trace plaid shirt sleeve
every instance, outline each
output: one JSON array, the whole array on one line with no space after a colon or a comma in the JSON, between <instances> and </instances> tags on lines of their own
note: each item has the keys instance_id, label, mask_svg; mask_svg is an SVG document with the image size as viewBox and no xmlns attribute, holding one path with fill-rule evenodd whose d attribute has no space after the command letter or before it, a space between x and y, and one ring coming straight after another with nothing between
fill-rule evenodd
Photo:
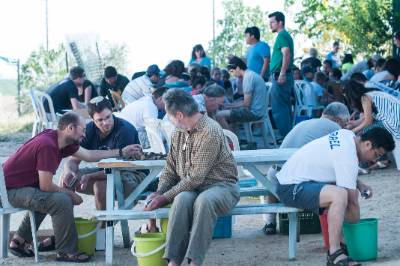
<instances>
[{"instance_id":1,"label":"plaid shirt sleeve","mask_svg":"<svg viewBox=\"0 0 400 266\"><path fill-rule=\"evenodd\" d=\"M202 137L197 140L195 144L196 153L192 153L191 161L191 165L188 172L186 177L182 177L179 182L168 191L164 193L164 196L171 202L176 195L183 191L191 191L201 185L215 163L215 162L220 154L221 149L221 145L226 145L221 141L225 138L218 136L218 132L213 131L211 132L205 132Z\"/></svg>"},{"instance_id":2,"label":"plaid shirt sleeve","mask_svg":"<svg viewBox=\"0 0 400 266\"><path fill-rule=\"evenodd\" d=\"M172 187L179 182L178 174L177 174L175 170L176 168L176 163L174 157L175 159L176 148L173 143L175 142L171 140L171 147L166 160L166 166L165 166L161 175L159 179L159 182L157 192L159 192L162 194L169 190Z\"/></svg>"}]
</instances>

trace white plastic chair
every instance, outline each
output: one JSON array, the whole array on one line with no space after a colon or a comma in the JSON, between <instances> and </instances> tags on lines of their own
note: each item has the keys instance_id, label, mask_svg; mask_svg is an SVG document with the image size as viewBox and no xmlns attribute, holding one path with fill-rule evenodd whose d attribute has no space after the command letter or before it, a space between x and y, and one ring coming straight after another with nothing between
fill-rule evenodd
<instances>
[{"instance_id":1,"label":"white plastic chair","mask_svg":"<svg viewBox=\"0 0 400 266\"><path fill-rule=\"evenodd\" d=\"M269 133L272 139L274 148L277 148L277 143L275 135L270 118L269 114L271 109L271 96L270 98L271 90L271 84L272 83L268 82L266 83L267 95L266 99L267 103L267 109L266 113L263 118L257 121L247 122L249 123L243 123L244 128L246 135L246 137L249 142L253 142L254 137L253 139L252 126L254 124L262 124L262 129L261 127L263 141L265 146L266 147L270 146L268 142L267 132L268 133Z\"/></svg>"},{"instance_id":2,"label":"white plastic chair","mask_svg":"<svg viewBox=\"0 0 400 266\"><path fill-rule=\"evenodd\" d=\"M150 146L150 148L145 150L146 152L150 152L166 154L166 150L162 139L161 129L160 122L162 120L156 119L145 119L144 122L145 128L149 142Z\"/></svg>"},{"instance_id":3,"label":"white plastic chair","mask_svg":"<svg viewBox=\"0 0 400 266\"><path fill-rule=\"evenodd\" d=\"M300 80L296 80L294 84L295 103L293 125L296 121L296 117L298 117L304 114L308 116L310 118L312 118L314 110L318 110L322 111L324 108L324 106L318 106L306 105L304 101L305 90L307 89L307 86L311 86L308 82Z\"/></svg>"},{"instance_id":4,"label":"white plastic chair","mask_svg":"<svg viewBox=\"0 0 400 266\"><path fill-rule=\"evenodd\" d=\"M32 137L40 132L45 129L55 129L57 126L58 120L56 115L51 97L46 93L35 89L31 89L29 94L31 99L35 114L35 122L38 122L34 126L32 133ZM50 113L47 113L44 107L44 102L47 101L49 108Z\"/></svg>"},{"instance_id":5,"label":"white plastic chair","mask_svg":"<svg viewBox=\"0 0 400 266\"><path fill-rule=\"evenodd\" d=\"M31 228L35 258L35 262L38 262L38 253L37 246L38 248L37 238L37 234L35 224L34 212L32 211L21 208L16 208L12 207L8 200L8 196L6 188L4 175L3 171L3 167L1 165L0 170L0 188L2 208L0 208L0 216L1 238L0 257L5 259L8 255L8 250L10 223L10 215L14 213L25 211L29 212Z\"/></svg>"}]
</instances>

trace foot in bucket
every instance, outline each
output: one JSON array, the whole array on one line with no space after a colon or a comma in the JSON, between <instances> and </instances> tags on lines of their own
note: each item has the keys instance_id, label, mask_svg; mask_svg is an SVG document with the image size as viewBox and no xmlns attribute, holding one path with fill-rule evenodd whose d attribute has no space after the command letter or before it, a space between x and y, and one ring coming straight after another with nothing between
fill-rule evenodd
<instances>
[{"instance_id":1,"label":"foot in bucket","mask_svg":"<svg viewBox=\"0 0 400 266\"><path fill-rule=\"evenodd\" d=\"M58 254L57 252L56 259L57 261L66 262L70 262L81 263L88 262L91 258L92 257L84 253L78 253L80 252L75 253L71 253L59 252Z\"/></svg>"},{"instance_id":2,"label":"foot in bucket","mask_svg":"<svg viewBox=\"0 0 400 266\"><path fill-rule=\"evenodd\" d=\"M327 259L327 266L337 266L335 265L342 266L361 266L361 264L355 261L345 254L345 251L341 248L331 254L328 250Z\"/></svg>"},{"instance_id":3,"label":"foot in bucket","mask_svg":"<svg viewBox=\"0 0 400 266\"><path fill-rule=\"evenodd\" d=\"M159 229L156 225L156 220L154 219L149 219L148 223L146 224L142 224L138 230L137 229L136 234L153 233L157 233L161 231Z\"/></svg>"},{"instance_id":4,"label":"foot in bucket","mask_svg":"<svg viewBox=\"0 0 400 266\"><path fill-rule=\"evenodd\" d=\"M34 253L32 245L28 243L23 239L19 237L14 237L10 242L10 244L9 249L12 254L18 257L33 257L34 255Z\"/></svg>"}]
</instances>

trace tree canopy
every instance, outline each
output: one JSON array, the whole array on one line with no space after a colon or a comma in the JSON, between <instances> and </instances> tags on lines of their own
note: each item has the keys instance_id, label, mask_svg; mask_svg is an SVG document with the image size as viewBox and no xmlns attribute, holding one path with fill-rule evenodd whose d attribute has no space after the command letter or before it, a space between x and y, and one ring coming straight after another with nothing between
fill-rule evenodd
<instances>
[{"instance_id":1,"label":"tree canopy","mask_svg":"<svg viewBox=\"0 0 400 266\"><path fill-rule=\"evenodd\" d=\"M335 40L339 40L344 43L348 49L355 53L360 53L371 54L375 52L390 52L391 37L393 33L394 17L392 6L392 0L367 0L361 1L355 0L286 0L286 5L289 6L299 1L301 1L302 9L295 14L295 21L299 26L298 31L305 34L309 37L319 41L325 42Z\"/></svg>"}]
</instances>

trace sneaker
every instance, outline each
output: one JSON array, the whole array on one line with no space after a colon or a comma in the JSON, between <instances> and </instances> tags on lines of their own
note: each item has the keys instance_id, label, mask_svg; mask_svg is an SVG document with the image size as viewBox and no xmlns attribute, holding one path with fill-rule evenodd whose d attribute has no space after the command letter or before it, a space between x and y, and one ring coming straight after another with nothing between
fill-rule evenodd
<instances>
[{"instance_id":1,"label":"sneaker","mask_svg":"<svg viewBox=\"0 0 400 266\"><path fill-rule=\"evenodd\" d=\"M264 224L266 225L264 226L263 229L264 234L268 235L272 235L276 234L276 224L272 223L268 224Z\"/></svg>"}]
</instances>

